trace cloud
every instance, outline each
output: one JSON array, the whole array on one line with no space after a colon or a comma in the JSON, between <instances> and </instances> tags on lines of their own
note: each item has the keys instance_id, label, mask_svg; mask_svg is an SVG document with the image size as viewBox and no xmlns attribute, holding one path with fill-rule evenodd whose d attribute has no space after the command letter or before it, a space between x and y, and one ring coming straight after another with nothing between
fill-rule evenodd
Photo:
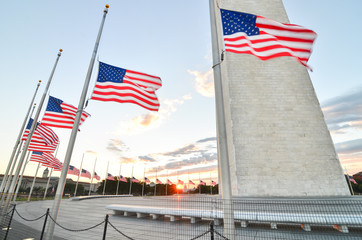
<instances>
[{"instance_id":1,"label":"cloud","mask_svg":"<svg viewBox=\"0 0 362 240\"><path fill-rule=\"evenodd\" d=\"M125 143L120 140L114 139L110 139L107 147L108 150L114 152L119 152L117 153L122 152L129 151L129 149L126 145Z\"/></svg>"},{"instance_id":2,"label":"cloud","mask_svg":"<svg viewBox=\"0 0 362 240\"><path fill-rule=\"evenodd\" d=\"M167 156L181 156L179 155L189 154L198 150L197 146L194 145L194 144L190 144L188 145L183 147L175 150L171 152L162 153L162 155Z\"/></svg>"},{"instance_id":3,"label":"cloud","mask_svg":"<svg viewBox=\"0 0 362 240\"><path fill-rule=\"evenodd\" d=\"M124 135L134 135L142 133L148 130L157 128L162 124L169 119L172 113L177 111L178 108L185 103L185 101L192 99L192 95L188 94L176 99L165 99L161 100L159 112L150 112L146 114L136 117L128 121L123 121L119 123L120 128L116 131Z\"/></svg>"},{"instance_id":4,"label":"cloud","mask_svg":"<svg viewBox=\"0 0 362 240\"><path fill-rule=\"evenodd\" d=\"M131 163L137 163L138 162L137 159L129 157L120 157L120 163L126 163L124 164Z\"/></svg>"},{"instance_id":5,"label":"cloud","mask_svg":"<svg viewBox=\"0 0 362 240\"><path fill-rule=\"evenodd\" d=\"M194 81L194 85L197 92L203 96L208 97L214 97L214 89L213 72L211 68L210 70L204 73L194 70L196 71L187 70L189 74L193 75L195 77Z\"/></svg>"},{"instance_id":6,"label":"cloud","mask_svg":"<svg viewBox=\"0 0 362 240\"><path fill-rule=\"evenodd\" d=\"M216 137L212 137L203 139L197 141L197 143L207 142L211 141L215 142L217 140Z\"/></svg>"},{"instance_id":7,"label":"cloud","mask_svg":"<svg viewBox=\"0 0 362 240\"><path fill-rule=\"evenodd\" d=\"M362 152L362 139L354 139L356 140L352 140L339 143L335 144L336 151L340 154L349 154L358 152Z\"/></svg>"},{"instance_id":8,"label":"cloud","mask_svg":"<svg viewBox=\"0 0 362 240\"><path fill-rule=\"evenodd\" d=\"M148 156L138 156L139 159L144 162L155 162L157 161L153 158Z\"/></svg>"},{"instance_id":9,"label":"cloud","mask_svg":"<svg viewBox=\"0 0 362 240\"><path fill-rule=\"evenodd\" d=\"M321 104L322 109L327 123L330 130L332 134L345 134L349 130L362 130L362 88L358 88L358 89L340 96L330 99Z\"/></svg>"}]
</instances>

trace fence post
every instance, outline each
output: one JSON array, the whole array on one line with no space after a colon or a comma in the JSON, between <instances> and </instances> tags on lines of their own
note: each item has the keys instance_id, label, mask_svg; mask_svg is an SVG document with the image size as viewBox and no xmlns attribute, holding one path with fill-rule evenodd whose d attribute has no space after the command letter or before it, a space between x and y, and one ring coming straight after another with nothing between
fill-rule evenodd
<instances>
[{"instance_id":1,"label":"fence post","mask_svg":"<svg viewBox=\"0 0 362 240\"><path fill-rule=\"evenodd\" d=\"M214 224L213 220L210 224L210 239L213 240L214 240Z\"/></svg>"},{"instance_id":2,"label":"fence post","mask_svg":"<svg viewBox=\"0 0 362 240\"><path fill-rule=\"evenodd\" d=\"M47 220L49 213L49 208L48 208L46 213L44 222L40 238L40 240L44 239L43 238L44 233L47 221Z\"/></svg>"},{"instance_id":3,"label":"fence post","mask_svg":"<svg viewBox=\"0 0 362 240\"><path fill-rule=\"evenodd\" d=\"M5 234L4 240L6 240L9 232L12 220L15 210L16 205L15 203L10 217L9 223L7 227L6 236Z\"/></svg>"},{"instance_id":4,"label":"fence post","mask_svg":"<svg viewBox=\"0 0 362 240\"><path fill-rule=\"evenodd\" d=\"M107 239L106 238L106 234L108 221L108 216L109 218L108 213L105 218L105 222L103 236L103 240Z\"/></svg>"}]
</instances>

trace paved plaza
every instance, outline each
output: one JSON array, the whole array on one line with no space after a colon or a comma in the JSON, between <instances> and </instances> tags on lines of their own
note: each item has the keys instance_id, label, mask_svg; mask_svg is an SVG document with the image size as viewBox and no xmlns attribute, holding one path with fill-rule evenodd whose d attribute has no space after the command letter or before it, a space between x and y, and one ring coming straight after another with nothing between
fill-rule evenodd
<instances>
[{"instance_id":1,"label":"paved plaza","mask_svg":"<svg viewBox=\"0 0 362 240\"><path fill-rule=\"evenodd\" d=\"M105 209L108 205L118 204L134 206L144 206L193 209L200 212L209 208L217 209L221 207L215 203L219 196L206 197L181 195L182 196L156 197L121 197L84 199L80 201L74 201L70 199L62 200L58 221L61 226L55 227L55 240L68 239L103 239L104 225L105 216L109 213L109 223L107 229L107 239L143 239L147 240L160 239L191 239L208 231L211 218L191 225L190 219L183 218L172 223L169 218L165 217L155 220L150 217L139 218L132 216L114 215L113 211ZM296 224L288 224L278 225L278 229L271 229L269 224L252 222L245 228L241 228L240 223L236 223L236 239L362 239L361 227L349 227L350 233L341 233L329 226L313 226L309 233ZM30 220L39 217L45 213L47 209L52 207L53 200L19 203L16 208L21 217L15 213L8 239L39 239L44 222L44 217L36 221L26 221L22 218ZM252 203L234 207L240 210L253 208L265 211L284 211L283 206L287 205L288 199L255 199L249 198L245 201ZM300 203L315 200L295 199L294 208L289 206L290 211L321 211ZM342 207L332 204L323 204L322 211L341 211ZM343 198L347 201L361 202L362 198ZM216 231L222 234L223 226L215 226ZM210 239L210 234L206 234L198 239ZM83 232L77 230L92 228ZM219 236L215 235L215 239L223 239ZM361 204L356 204L357 208L361 208ZM332 199L328 199L331 203L336 202ZM341 199L335 199L339 204ZM362 212L362 208L356 211Z\"/></svg>"}]
</instances>

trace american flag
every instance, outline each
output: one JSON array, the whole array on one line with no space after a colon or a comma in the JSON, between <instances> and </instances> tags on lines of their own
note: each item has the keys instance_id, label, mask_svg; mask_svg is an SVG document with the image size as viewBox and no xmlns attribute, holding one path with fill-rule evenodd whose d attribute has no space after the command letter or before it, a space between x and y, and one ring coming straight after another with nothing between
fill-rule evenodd
<instances>
[{"instance_id":1,"label":"american flag","mask_svg":"<svg viewBox=\"0 0 362 240\"><path fill-rule=\"evenodd\" d=\"M133 103L152 111L158 111L159 107L159 102L155 92L158 89L162 86L161 79L158 77L117 67L100 62L99 63L99 69L97 81L90 99L102 101L112 101L122 103Z\"/></svg>"},{"instance_id":2,"label":"american flag","mask_svg":"<svg viewBox=\"0 0 362 240\"><path fill-rule=\"evenodd\" d=\"M132 182L139 183L139 180L133 177L132 178Z\"/></svg>"},{"instance_id":3,"label":"american flag","mask_svg":"<svg viewBox=\"0 0 362 240\"><path fill-rule=\"evenodd\" d=\"M167 180L167 184L172 185L173 184L168 178Z\"/></svg>"},{"instance_id":4,"label":"american flag","mask_svg":"<svg viewBox=\"0 0 362 240\"><path fill-rule=\"evenodd\" d=\"M68 175L69 174L70 174L78 176L80 172L79 171L77 168L71 165L69 165Z\"/></svg>"},{"instance_id":5,"label":"american flag","mask_svg":"<svg viewBox=\"0 0 362 240\"><path fill-rule=\"evenodd\" d=\"M108 172L106 180L107 179L108 180L112 180L113 182L114 178L113 175L109 173Z\"/></svg>"},{"instance_id":6,"label":"american flag","mask_svg":"<svg viewBox=\"0 0 362 240\"><path fill-rule=\"evenodd\" d=\"M357 183L353 177L348 175L348 177L350 181L351 182L355 184L357 184Z\"/></svg>"},{"instance_id":7,"label":"american flag","mask_svg":"<svg viewBox=\"0 0 362 240\"><path fill-rule=\"evenodd\" d=\"M77 111L77 108L71 105L64 102L60 99L54 98L56 97L49 96L48 104L42 120L42 124L53 127L64 128L70 128L70 130L73 126ZM84 111L83 110L79 126L80 125L84 122L86 118L90 116L90 114Z\"/></svg>"},{"instance_id":8,"label":"american flag","mask_svg":"<svg viewBox=\"0 0 362 240\"><path fill-rule=\"evenodd\" d=\"M189 184L194 185L196 184L190 180L189 179Z\"/></svg>"},{"instance_id":9,"label":"american flag","mask_svg":"<svg viewBox=\"0 0 362 240\"><path fill-rule=\"evenodd\" d=\"M48 145L57 144L59 143L59 139L55 132L50 128L43 125L44 124L37 123L37 126L32 136L31 142L34 143L39 143ZM30 129L33 123L33 119L31 118L30 118L27 125L22 137L22 141L26 141L30 131Z\"/></svg>"},{"instance_id":10,"label":"american flag","mask_svg":"<svg viewBox=\"0 0 362 240\"><path fill-rule=\"evenodd\" d=\"M150 183L150 181L146 176L144 180L146 183Z\"/></svg>"},{"instance_id":11,"label":"american flag","mask_svg":"<svg viewBox=\"0 0 362 240\"><path fill-rule=\"evenodd\" d=\"M84 169L82 169L81 173L81 177L85 177L91 179L91 173L88 171Z\"/></svg>"},{"instance_id":12,"label":"american flag","mask_svg":"<svg viewBox=\"0 0 362 240\"><path fill-rule=\"evenodd\" d=\"M33 151L31 157L30 156L30 161L32 161L37 162L42 164L42 166L53 168L55 170L60 171L62 167L62 163L51 154L52 153L46 152L39 152Z\"/></svg>"},{"instance_id":13,"label":"american flag","mask_svg":"<svg viewBox=\"0 0 362 240\"><path fill-rule=\"evenodd\" d=\"M217 184L216 182L212 181L211 180L211 184L214 186L218 185Z\"/></svg>"},{"instance_id":14,"label":"american flag","mask_svg":"<svg viewBox=\"0 0 362 240\"><path fill-rule=\"evenodd\" d=\"M204 185L205 187L206 183L203 181L201 179L199 185Z\"/></svg>"},{"instance_id":15,"label":"american flag","mask_svg":"<svg viewBox=\"0 0 362 240\"><path fill-rule=\"evenodd\" d=\"M303 65L308 67L307 63L311 54L314 41L317 35L314 31L298 25L281 23L259 16L251 14L221 9L221 14L223 29L225 48L226 51L236 53L243 53L255 55L262 60L266 60L277 57L288 56L294 57Z\"/></svg>"},{"instance_id":16,"label":"american flag","mask_svg":"<svg viewBox=\"0 0 362 240\"><path fill-rule=\"evenodd\" d=\"M120 176L119 181L126 182L127 182L127 179L121 175Z\"/></svg>"},{"instance_id":17,"label":"american flag","mask_svg":"<svg viewBox=\"0 0 362 240\"><path fill-rule=\"evenodd\" d=\"M185 183L181 180L178 180L178 184L184 185L183 184Z\"/></svg>"},{"instance_id":18,"label":"american flag","mask_svg":"<svg viewBox=\"0 0 362 240\"><path fill-rule=\"evenodd\" d=\"M100 180L100 176L96 174L98 173L94 172L94 178L99 181Z\"/></svg>"},{"instance_id":19,"label":"american flag","mask_svg":"<svg viewBox=\"0 0 362 240\"><path fill-rule=\"evenodd\" d=\"M164 184L157 178L156 180L156 184Z\"/></svg>"}]
</instances>

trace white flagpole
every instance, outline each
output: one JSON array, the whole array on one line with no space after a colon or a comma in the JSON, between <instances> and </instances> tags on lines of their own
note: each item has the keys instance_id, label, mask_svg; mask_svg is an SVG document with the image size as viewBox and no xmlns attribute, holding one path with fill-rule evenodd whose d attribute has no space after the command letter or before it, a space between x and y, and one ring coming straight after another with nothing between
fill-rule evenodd
<instances>
[{"instance_id":1,"label":"white flagpole","mask_svg":"<svg viewBox=\"0 0 362 240\"><path fill-rule=\"evenodd\" d=\"M132 189L133 175L133 171L134 165L132 165L132 172L130 182L129 195L131 195Z\"/></svg>"},{"instance_id":2,"label":"white flagpole","mask_svg":"<svg viewBox=\"0 0 362 240\"><path fill-rule=\"evenodd\" d=\"M47 192L49 185L51 177L53 172L53 168L51 168L50 174L49 174L46 187L45 190L43 200L47 199L46 198Z\"/></svg>"},{"instance_id":3,"label":"white flagpole","mask_svg":"<svg viewBox=\"0 0 362 240\"><path fill-rule=\"evenodd\" d=\"M346 175L348 179L348 183L351 190L352 195L354 195L354 193L351 183L349 176L349 175L346 168L345 169Z\"/></svg>"},{"instance_id":4,"label":"white flagpole","mask_svg":"<svg viewBox=\"0 0 362 240\"><path fill-rule=\"evenodd\" d=\"M83 153L81 162L78 176L75 189L74 196L75 198L76 196L78 185L79 179L82 172L82 165L84 157L84 153Z\"/></svg>"},{"instance_id":5,"label":"white flagpole","mask_svg":"<svg viewBox=\"0 0 362 240\"><path fill-rule=\"evenodd\" d=\"M187 192L189 195L190 185L190 181L189 174L189 170L188 172L188 177L187 190L188 190Z\"/></svg>"},{"instance_id":6,"label":"white flagpole","mask_svg":"<svg viewBox=\"0 0 362 240\"><path fill-rule=\"evenodd\" d=\"M37 86L30 104L25 118L19 133L18 137L14 146L13 151L11 156L6 170L4 174L3 180L0 186L0 193L2 193L6 181L9 176L8 176L11 165L15 165L14 158L14 156L17 151L18 147L21 142L21 138L24 131L25 125L27 124L29 117L30 116L31 116L34 110L36 104L33 105L34 100L37 94L37 92L41 82L41 80L40 79L37 85ZM30 114L31 108L33 106L32 112ZM20 146L19 149L21 148Z\"/></svg>"},{"instance_id":7,"label":"white flagpole","mask_svg":"<svg viewBox=\"0 0 362 240\"><path fill-rule=\"evenodd\" d=\"M168 194L167 192L168 188L168 184L169 186L168 181L168 169L166 172L166 197Z\"/></svg>"},{"instance_id":8,"label":"white flagpole","mask_svg":"<svg viewBox=\"0 0 362 240\"><path fill-rule=\"evenodd\" d=\"M24 141L21 141L21 142L18 149L17 150L15 158L12 155L12 159L11 162L13 163L11 167L11 170L4 174L3 183L4 183L3 194L1 197L1 203L0 205L2 205L10 186L12 178L13 178L13 172L15 168L18 157L22 150L22 146L24 145ZM36 105L35 103L34 105L31 112L29 116L32 116L33 113ZM6 179L6 183L5 181Z\"/></svg>"},{"instance_id":9,"label":"white flagpole","mask_svg":"<svg viewBox=\"0 0 362 240\"><path fill-rule=\"evenodd\" d=\"M120 178L122 166L122 164L120 164L120 167L118 177L117 186L116 191L116 195L118 195L119 188Z\"/></svg>"},{"instance_id":10,"label":"white flagpole","mask_svg":"<svg viewBox=\"0 0 362 240\"><path fill-rule=\"evenodd\" d=\"M30 129L29 134L24 146L22 154L21 154L17 168L13 178L11 184L9 191L9 195L7 197L6 202L3 209L3 216L7 212L10 205L10 202L13 197L13 195L15 191L16 184L19 177L20 171L24 161L27 150L30 144L31 139L35 129L36 129L38 119L46 96L56 68L58 62L61 55L62 49L60 49L57 55L56 61L53 68L47 84L46 86L37 110L36 114L34 118L33 123Z\"/></svg>"},{"instance_id":11,"label":"white flagpole","mask_svg":"<svg viewBox=\"0 0 362 240\"><path fill-rule=\"evenodd\" d=\"M201 184L200 171L199 174L199 194L201 194Z\"/></svg>"},{"instance_id":12,"label":"white flagpole","mask_svg":"<svg viewBox=\"0 0 362 240\"><path fill-rule=\"evenodd\" d=\"M97 159L97 157L96 157L94 165L93 172L90 184L89 188L89 192L88 194L90 197L92 183L93 181L93 179L95 175L95 170Z\"/></svg>"},{"instance_id":13,"label":"white flagpole","mask_svg":"<svg viewBox=\"0 0 362 240\"><path fill-rule=\"evenodd\" d=\"M7 181L3 190L3 195L1 197L1 202L0 206L2 205L7 195L6 195L9 189L11 182L11 181L13 178L13 173L15 166L16 168L16 164L19 154L21 153L21 149L23 145L23 141L20 146L20 149L19 147L15 157L13 161L14 164L11 166L11 170L10 170L8 175Z\"/></svg>"},{"instance_id":14,"label":"white flagpole","mask_svg":"<svg viewBox=\"0 0 362 240\"><path fill-rule=\"evenodd\" d=\"M61 201L63 194L66 181L66 177L70 162L75 142L76 137L78 132L79 125L83 110L90 80L93 67L95 60L102 31L106 16L109 7L110 6L106 5L103 16L100 28L98 34L89 66L83 89L80 99L76 116L73 126L68 146L65 158L63 165L64 166L62 170L57 189L56 194L50 214L52 218L56 221L57 219ZM55 225L54 221L49 221L48 230L45 237L46 240L51 240L53 237Z\"/></svg>"},{"instance_id":15,"label":"white flagpole","mask_svg":"<svg viewBox=\"0 0 362 240\"><path fill-rule=\"evenodd\" d=\"M22 172L17 184L17 187L14 195L13 202L14 204L16 201L17 195L21 186L23 175L26 167L29 161L30 153L30 151L28 151L24 165L22 169Z\"/></svg>"},{"instance_id":16,"label":"white flagpole","mask_svg":"<svg viewBox=\"0 0 362 240\"><path fill-rule=\"evenodd\" d=\"M106 176L103 189L103 195L105 195L106 184L108 176L109 161L108 160L106 172Z\"/></svg>"},{"instance_id":17,"label":"white flagpole","mask_svg":"<svg viewBox=\"0 0 362 240\"><path fill-rule=\"evenodd\" d=\"M142 192L142 198L144 196L144 192L145 180L145 167L144 169L143 179Z\"/></svg>"},{"instance_id":18,"label":"white flagpole","mask_svg":"<svg viewBox=\"0 0 362 240\"><path fill-rule=\"evenodd\" d=\"M40 167L40 162L39 162L34 176L32 184L28 197L27 202L29 202L31 197L32 192L34 187L38 172L38 171Z\"/></svg>"},{"instance_id":19,"label":"white flagpole","mask_svg":"<svg viewBox=\"0 0 362 240\"><path fill-rule=\"evenodd\" d=\"M210 182L211 180L210 185L210 193L212 196L212 182L211 171L210 173Z\"/></svg>"},{"instance_id":20,"label":"white flagpole","mask_svg":"<svg viewBox=\"0 0 362 240\"><path fill-rule=\"evenodd\" d=\"M232 197L230 173L226 126L224 103L222 80L221 73L219 43L217 29L215 5L215 0L209 0L210 12L211 33L212 41L213 63L214 80L215 90L216 116L217 122L218 154L218 158L220 178L220 182L222 193L223 209L224 231L225 237L231 240L235 239L234 213L232 203Z\"/></svg>"},{"instance_id":21,"label":"white flagpole","mask_svg":"<svg viewBox=\"0 0 362 240\"><path fill-rule=\"evenodd\" d=\"M47 190L49 185L50 180L53 170L53 168L51 168L51 171L48 178L47 183L44 194L43 200L45 200L47 194ZM58 151L60 143L60 141L57 146L56 152L55 153L54 158L56 158Z\"/></svg>"},{"instance_id":22,"label":"white flagpole","mask_svg":"<svg viewBox=\"0 0 362 240\"><path fill-rule=\"evenodd\" d=\"M154 196L156 196L157 180L157 172L158 168L156 168L156 176L155 183Z\"/></svg>"}]
</instances>

